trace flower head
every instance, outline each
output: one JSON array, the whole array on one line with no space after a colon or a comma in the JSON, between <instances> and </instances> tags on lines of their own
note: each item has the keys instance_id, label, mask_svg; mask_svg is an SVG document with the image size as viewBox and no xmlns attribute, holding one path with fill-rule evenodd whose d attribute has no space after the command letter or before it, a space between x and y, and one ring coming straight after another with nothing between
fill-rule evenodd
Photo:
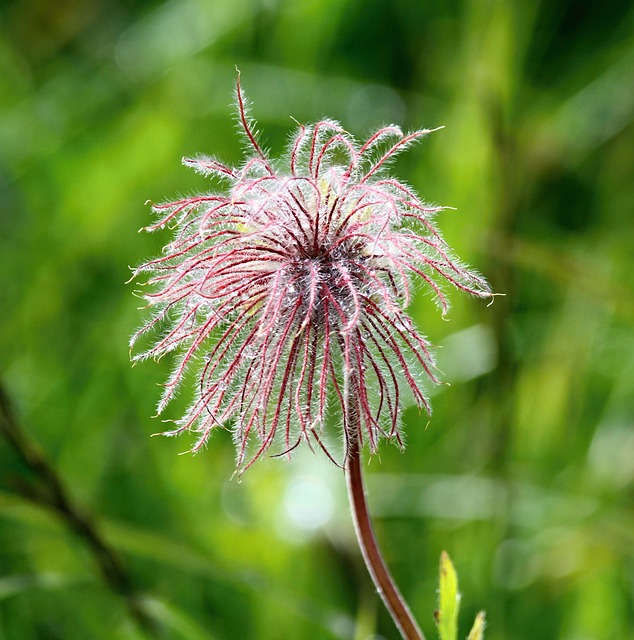
<instances>
[{"instance_id":1,"label":"flower head","mask_svg":"<svg viewBox=\"0 0 634 640\"><path fill-rule=\"evenodd\" d=\"M135 274L148 273L150 291L144 296L157 313L132 339L159 329L150 347L135 358L158 357L177 349L180 353L158 409L161 414L191 366L197 367L197 394L187 412L170 435L193 429L200 435L192 450L202 447L216 428L229 424L238 448L238 466L247 466L276 443L278 453L289 453L303 440L329 451L322 429L331 409L345 420L354 413L359 445L367 442L373 453L382 437L402 442L398 419L406 396L429 412L429 404L420 378L436 379L429 345L404 311L411 299L413 278L428 288L444 313L448 305L443 288L448 284L483 298L492 295L485 281L455 259L432 222L440 207L426 206L411 189L385 172L386 166L395 155L431 131L421 130L404 135L397 126L382 127L361 145L335 121L325 120L308 127L301 125L283 162L273 162L259 144L238 79L237 88L238 119L251 151L242 166L234 169L206 156L183 161L205 175L217 176L228 182L228 191L190 197L153 207L159 219L149 230L170 226L175 238L165 247L163 255L137 268Z\"/></svg>"}]
</instances>

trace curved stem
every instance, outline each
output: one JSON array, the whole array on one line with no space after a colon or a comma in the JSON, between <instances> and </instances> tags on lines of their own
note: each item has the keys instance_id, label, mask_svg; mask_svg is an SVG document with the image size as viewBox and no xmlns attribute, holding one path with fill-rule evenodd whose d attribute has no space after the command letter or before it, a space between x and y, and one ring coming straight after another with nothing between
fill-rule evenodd
<instances>
[{"instance_id":1,"label":"curved stem","mask_svg":"<svg viewBox=\"0 0 634 640\"><path fill-rule=\"evenodd\" d=\"M125 600L132 616L139 624L141 629L154 636L159 632L154 620L150 618L139 595L135 590L132 579L115 549L107 543L92 520L79 509L68 492L60 476L38 447L21 428L13 411L9 397L0 380L0 435L5 437L26 468L30 470L39 483L33 486L25 485L21 487L24 496L55 511L59 516L75 534L82 538L92 553L105 582L113 591L120 594Z\"/></svg>"},{"instance_id":2,"label":"curved stem","mask_svg":"<svg viewBox=\"0 0 634 640\"><path fill-rule=\"evenodd\" d=\"M356 534L365 563L380 596L405 640L426 640L404 599L400 593L389 571L379 548L374 532L366 500L361 469L361 457L358 439L358 419L355 430L353 425L347 424L348 447L346 469L348 492Z\"/></svg>"}]
</instances>

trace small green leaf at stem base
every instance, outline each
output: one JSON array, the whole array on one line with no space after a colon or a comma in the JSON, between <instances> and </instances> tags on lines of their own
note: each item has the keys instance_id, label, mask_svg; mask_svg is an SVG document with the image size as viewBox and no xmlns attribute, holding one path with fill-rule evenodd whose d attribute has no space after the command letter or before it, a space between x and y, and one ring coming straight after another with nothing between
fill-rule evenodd
<instances>
[{"instance_id":1,"label":"small green leaf at stem base","mask_svg":"<svg viewBox=\"0 0 634 640\"><path fill-rule=\"evenodd\" d=\"M455 569L448 554L443 550L440 560L440 577L439 600L439 609L435 613L436 622L441 640L457 640L457 622L460 600L460 595L458 591L458 583Z\"/></svg>"},{"instance_id":2,"label":"small green leaf at stem base","mask_svg":"<svg viewBox=\"0 0 634 640\"><path fill-rule=\"evenodd\" d=\"M467 640L484 640L484 630L486 622L485 619L485 612L481 610L477 615L473 626L468 636Z\"/></svg>"}]
</instances>

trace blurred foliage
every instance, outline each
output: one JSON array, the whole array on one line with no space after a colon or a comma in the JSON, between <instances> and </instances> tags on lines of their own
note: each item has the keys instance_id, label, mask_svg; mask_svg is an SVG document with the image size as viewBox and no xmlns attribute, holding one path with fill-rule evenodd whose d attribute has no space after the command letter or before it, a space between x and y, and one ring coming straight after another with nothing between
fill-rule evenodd
<instances>
[{"instance_id":1,"label":"blurred foliage","mask_svg":"<svg viewBox=\"0 0 634 640\"><path fill-rule=\"evenodd\" d=\"M388 446L368 467L369 498L388 563L426 632L433 635L437 560L441 548L450 551L467 597L458 624L467 630L479 609L487 609L487 639L623 640L634 636L634 287L632 283L634 180L634 12L631 2L466 0L445 2L361 0L147 0L3 0L0 9L0 370L22 449L4 433L0 438L0 637L8 640L112 638L342 638L394 637L394 628L374 595L354 542L341 472L321 457L308 454L258 464L239 481L231 478L235 459L229 435L221 432L202 455L178 456L191 442L148 437L162 426L150 420L169 362L129 367L127 340L140 321L127 267L159 251L162 237L135 233L150 220L146 202L209 188L205 180L178 165L181 156L206 151L234 163L241 157L230 104L237 64L270 148L281 152L294 123L332 116L359 137L389 121L407 128L447 126L399 161L396 170L428 200L456 207L439 221L449 242L504 295L490 307L457 295L447 324L421 295L410 310L435 344L448 385L435 390L433 419L406 410L407 451ZM103 568L115 558L125 580Z\"/></svg>"}]
</instances>

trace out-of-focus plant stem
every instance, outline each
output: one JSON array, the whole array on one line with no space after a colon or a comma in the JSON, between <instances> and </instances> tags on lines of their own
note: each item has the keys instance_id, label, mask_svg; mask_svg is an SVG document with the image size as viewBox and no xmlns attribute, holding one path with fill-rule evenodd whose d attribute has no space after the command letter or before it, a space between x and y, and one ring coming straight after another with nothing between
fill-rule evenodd
<instances>
[{"instance_id":1,"label":"out-of-focus plant stem","mask_svg":"<svg viewBox=\"0 0 634 640\"><path fill-rule=\"evenodd\" d=\"M32 441L19 425L4 385L0 382L0 432L26 467L31 471L38 481L37 485L19 487L20 492L29 499L54 511L65 522L69 529L83 540L91 552L106 584L112 590L124 598L131 615L145 631L155 631L155 624L144 611L133 586L131 578L115 550L104 540L93 521L74 503L58 474L36 443Z\"/></svg>"}]
</instances>

